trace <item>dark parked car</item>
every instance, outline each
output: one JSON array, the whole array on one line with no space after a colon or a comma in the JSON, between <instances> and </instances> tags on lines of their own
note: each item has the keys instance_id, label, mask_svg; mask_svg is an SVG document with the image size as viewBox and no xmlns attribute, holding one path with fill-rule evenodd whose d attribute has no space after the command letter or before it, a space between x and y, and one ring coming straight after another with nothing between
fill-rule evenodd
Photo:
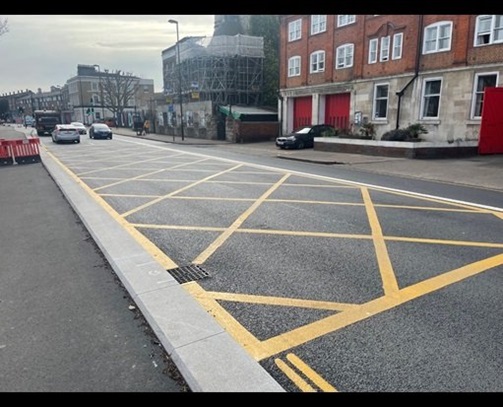
<instances>
[{"instance_id":1,"label":"dark parked car","mask_svg":"<svg viewBox=\"0 0 503 407\"><path fill-rule=\"evenodd\" d=\"M89 138L94 139L112 139L113 136L112 131L106 124L102 123L93 123L89 128L88 132L89 136Z\"/></svg>"},{"instance_id":2,"label":"dark parked car","mask_svg":"<svg viewBox=\"0 0 503 407\"><path fill-rule=\"evenodd\" d=\"M285 136L277 137L276 140L276 146L282 149L293 148L301 149L314 146L314 137L334 136L336 133L334 126L323 124L318 125L304 126Z\"/></svg>"}]
</instances>

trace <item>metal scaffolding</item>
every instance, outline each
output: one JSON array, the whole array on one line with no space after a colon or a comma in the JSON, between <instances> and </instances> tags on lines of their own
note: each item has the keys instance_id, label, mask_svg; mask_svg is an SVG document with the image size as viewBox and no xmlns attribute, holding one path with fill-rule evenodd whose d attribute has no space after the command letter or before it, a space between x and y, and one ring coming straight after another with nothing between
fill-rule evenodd
<instances>
[{"instance_id":1,"label":"metal scaffolding","mask_svg":"<svg viewBox=\"0 0 503 407\"><path fill-rule=\"evenodd\" d=\"M188 102L192 100L192 96L197 92L199 101L206 101L210 100L218 105L241 105L256 106L260 105L263 83L263 65L264 59L263 38L243 35L232 36L196 37L189 37L180 41L180 64L176 63L175 53L164 61L164 84L166 96L176 99L179 82L179 69L181 69L181 81L183 101Z\"/></svg>"}]
</instances>

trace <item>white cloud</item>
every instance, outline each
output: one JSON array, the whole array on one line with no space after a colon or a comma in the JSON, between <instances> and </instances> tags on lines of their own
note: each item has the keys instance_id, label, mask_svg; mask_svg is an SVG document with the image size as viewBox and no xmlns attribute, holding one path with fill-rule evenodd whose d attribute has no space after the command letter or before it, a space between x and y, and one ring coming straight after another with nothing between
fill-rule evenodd
<instances>
[{"instance_id":1,"label":"white cloud","mask_svg":"<svg viewBox=\"0 0 503 407\"><path fill-rule=\"evenodd\" d=\"M8 20L9 31L0 37L0 94L28 89L35 91L39 88L47 92L52 85L60 86L77 73L77 65L82 64L91 65L98 64L102 70L107 69L112 71L118 69L129 72L146 79L153 79L156 92L162 90L162 50L176 44L176 26L167 22L170 18L178 21L180 39L186 36L213 35L214 15L7 15L0 17Z\"/></svg>"}]
</instances>

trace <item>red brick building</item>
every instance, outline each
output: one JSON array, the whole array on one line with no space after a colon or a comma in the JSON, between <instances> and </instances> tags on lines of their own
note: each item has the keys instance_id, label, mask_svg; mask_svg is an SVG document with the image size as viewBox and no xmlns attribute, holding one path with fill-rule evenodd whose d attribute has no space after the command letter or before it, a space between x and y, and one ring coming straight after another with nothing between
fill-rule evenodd
<instances>
[{"instance_id":1,"label":"red brick building","mask_svg":"<svg viewBox=\"0 0 503 407\"><path fill-rule=\"evenodd\" d=\"M484 87L499 86L503 67L503 15L283 15L280 21L280 115L283 133L305 124L331 123L337 127L357 131L362 122L371 121L375 126L377 140L387 131L417 123L424 125L429 132L421 138L431 141L477 140L480 128Z\"/></svg>"}]
</instances>

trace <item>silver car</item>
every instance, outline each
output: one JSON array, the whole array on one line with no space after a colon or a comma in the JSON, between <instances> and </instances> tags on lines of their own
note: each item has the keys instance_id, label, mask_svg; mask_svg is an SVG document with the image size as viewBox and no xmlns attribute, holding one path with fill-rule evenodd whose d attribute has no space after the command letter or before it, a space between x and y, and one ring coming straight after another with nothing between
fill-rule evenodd
<instances>
[{"instance_id":1,"label":"silver car","mask_svg":"<svg viewBox=\"0 0 503 407\"><path fill-rule=\"evenodd\" d=\"M87 129L85 125L83 123L79 122L71 122L70 124L78 129L80 134L82 135L86 135L87 133Z\"/></svg>"},{"instance_id":2,"label":"silver car","mask_svg":"<svg viewBox=\"0 0 503 407\"><path fill-rule=\"evenodd\" d=\"M67 124L57 124L51 134L52 136L52 141L55 143L60 143L64 142L71 143L80 143L80 133L78 128L74 126Z\"/></svg>"}]
</instances>

